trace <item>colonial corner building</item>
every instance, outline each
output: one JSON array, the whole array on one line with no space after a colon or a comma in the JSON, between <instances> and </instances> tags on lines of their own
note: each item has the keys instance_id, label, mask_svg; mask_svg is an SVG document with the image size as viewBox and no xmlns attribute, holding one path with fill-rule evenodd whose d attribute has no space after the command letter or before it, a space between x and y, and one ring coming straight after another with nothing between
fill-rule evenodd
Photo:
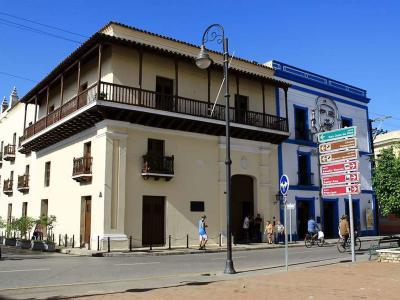
<instances>
[{"instance_id":1,"label":"colonial corner building","mask_svg":"<svg viewBox=\"0 0 400 300\"><path fill-rule=\"evenodd\" d=\"M170 234L175 245L186 245L187 235L191 244L198 244L197 224L201 215L207 215L208 233L211 243L219 243L220 233L224 241L226 228L225 177L225 117L224 98L220 96L214 109L213 105L222 81L222 54L210 52L214 64L208 70L201 70L193 63L200 47L167 37L111 22L94 35L63 61L30 91L19 100L15 89L8 100L4 99L0 118L1 174L0 215L5 219L22 216L56 215L58 221L53 233L72 236L84 246L105 249L109 237L112 249L127 249L130 235L134 246L165 245ZM314 102L313 93L293 87L294 81L279 75L275 65L263 65L240 58L233 58L230 67L230 88L232 99L230 108L232 160L232 231L236 242L244 238L241 228L244 216L260 213L264 220L279 219L281 209L276 197L279 177L284 168L295 175L296 162L282 151L287 147L302 147L304 143L295 143L294 134L293 103L299 99L311 107ZM364 135L368 136L366 104L341 96L344 100L364 107L345 111L348 117L354 116ZM370 185L370 169L367 165L362 170L366 186ZM301 165L300 175L311 173ZM309 153L315 144L305 143ZM305 221L297 214L297 223ZM327 96L340 97L327 91ZM294 232L303 230L293 225ZM337 220L332 220L331 226L336 226ZM309 192L315 194L316 185Z\"/></svg>"}]
</instances>

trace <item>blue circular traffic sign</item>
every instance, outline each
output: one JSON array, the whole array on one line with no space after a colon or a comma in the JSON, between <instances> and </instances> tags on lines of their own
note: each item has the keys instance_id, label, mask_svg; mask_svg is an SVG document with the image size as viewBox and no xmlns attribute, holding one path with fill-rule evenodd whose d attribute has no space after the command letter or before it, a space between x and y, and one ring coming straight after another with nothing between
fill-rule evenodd
<instances>
[{"instance_id":1,"label":"blue circular traffic sign","mask_svg":"<svg viewBox=\"0 0 400 300\"><path fill-rule=\"evenodd\" d=\"M289 188L289 180L288 176L284 174L285 175L282 175L280 179L279 184L280 191L283 196L286 196L288 192Z\"/></svg>"}]
</instances>

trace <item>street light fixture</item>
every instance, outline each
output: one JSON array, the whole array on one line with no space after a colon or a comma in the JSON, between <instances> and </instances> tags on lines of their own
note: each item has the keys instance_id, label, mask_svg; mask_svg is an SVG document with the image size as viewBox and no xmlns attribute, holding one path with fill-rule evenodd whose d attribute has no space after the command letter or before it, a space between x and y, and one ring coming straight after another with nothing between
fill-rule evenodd
<instances>
[{"instance_id":1,"label":"street light fixture","mask_svg":"<svg viewBox=\"0 0 400 300\"><path fill-rule=\"evenodd\" d=\"M226 157L225 161L226 169L226 189L227 227L226 233L227 237L227 255L226 264L224 272L226 274L235 274L236 272L233 265L232 254L231 218L231 165L232 163L230 153L230 131L229 108L229 100L230 96L229 92L228 69L228 40L225 36L223 26L219 24L211 24L205 31L203 35L199 54L195 60L198 67L202 69L206 69L211 65L212 61L205 47L205 43L216 40L218 43L223 45L223 67L225 90L225 116L226 138Z\"/></svg>"}]
</instances>

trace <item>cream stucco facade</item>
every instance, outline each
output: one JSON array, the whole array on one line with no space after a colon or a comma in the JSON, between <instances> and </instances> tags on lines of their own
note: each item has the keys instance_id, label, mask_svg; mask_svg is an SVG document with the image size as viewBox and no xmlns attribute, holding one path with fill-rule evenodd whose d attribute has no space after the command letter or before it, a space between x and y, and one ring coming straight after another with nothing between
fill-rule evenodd
<instances>
[{"instance_id":1,"label":"cream stucco facade","mask_svg":"<svg viewBox=\"0 0 400 300\"><path fill-rule=\"evenodd\" d=\"M73 236L77 247L80 239L87 247L105 249L109 237L112 249L127 249L130 236L134 246L141 246L149 225L159 226L163 236L162 244L166 244L170 234L174 245L186 245L187 234L191 245L198 242L198 221L203 214L207 215L208 231L211 243L218 243L221 234L224 241L226 230L225 170L225 121L204 115L204 103L213 104L222 80L221 54L211 53L216 66L209 71L197 69L192 59L197 53L198 47L112 23L102 30L101 39L108 35L118 40L95 43L99 48L87 46L88 51L80 49L49 75L47 85L34 88L8 111L2 113L0 121L0 141L8 141L14 131L23 139L13 162L2 160L1 182L14 170L14 177L23 173L25 166L29 164L29 191L21 194L14 183L12 194L0 193L0 216L7 218L8 205L12 203L12 217L21 217L22 202L28 202L27 214L36 218L42 213L43 199L48 201L48 215L56 215L58 221L54 231L56 237L67 234L70 243ZM275 116L276 109L275 94L277 90L289 86L273 79L273 69L234 58L230 83L232 115L232 136L231 141L232 175L245 175L252 183L247 198L236 200L237 216L233 221L240 229L244 212L253 215L258 213L267 220L279 215L279 207L274 204L278 177L278 162L277 145L290 134L282 126L286 121ZM173 172L166 177L163 173L144 176L145 165L143 156L149 153L149 140L163 141L163 157L173 157ZM157 92L159 76L173 82L171 94L167 96ZM83 163L90 155L90 167L83 174L77 173L73 164L74 158L80 158ZM143 206L149 196L163 201L163 211L152 216L157 207ZM247 102L244 116L236 105L234 94L244 95ZM157 107L159 99L175 100L175 104L167 107ZM145 94L157 105L146 107L145 99ZM45 179L46 163L50 163L48 185ZM27 107L27 118L24 125L24 102ZM193 209L192 202L203 205L200 209ZM225 104L221 95L218 104ZM113 87L103 91L103 85Z\"/></svg>"}]
</instances>

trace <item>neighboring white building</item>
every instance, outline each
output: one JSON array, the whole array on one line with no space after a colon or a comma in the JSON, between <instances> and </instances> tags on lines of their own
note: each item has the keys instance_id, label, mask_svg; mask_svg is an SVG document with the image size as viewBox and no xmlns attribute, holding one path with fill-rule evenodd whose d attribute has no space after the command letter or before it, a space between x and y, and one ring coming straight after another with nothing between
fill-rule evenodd
<instances>
[{"instance_id":1,"label":"neighboring white building","mask_svg":"<svg viewBox=\"0 0 400 300\"><path fill-rule=\"evenodd\" d=\"M317 98L321 96L333 100L337 106L343 127L357 125L357 135L360 153L360 166L362 193L353 197L355 224L364 236L375 233L375 223L371 224L371 213L374 213L375 222L375 200L372 189L370 156L371 152L368 107L369 99L365 90L277 61L271 61L266 64L276 69L275 78L286 80L293 85L288 89L288 113L290 137L278 146L279 173L288 175L290 179L290 190L288 196L288 202L297 204L292 214L292 231L295 238L302 238L307 229L307 221L310 215L316 218L317 222L321 224L327 237L336 237L339 218L344 214L348 214L348 204L347 197L329 198L321 198L320 191L319 170L316 137L311 131L311 125L312 111L315 107ZM277 115L286 117L284 93L280 92L277 100ZM370 217L367 225L367 215Z\"/></svg>"}]
</instances>

